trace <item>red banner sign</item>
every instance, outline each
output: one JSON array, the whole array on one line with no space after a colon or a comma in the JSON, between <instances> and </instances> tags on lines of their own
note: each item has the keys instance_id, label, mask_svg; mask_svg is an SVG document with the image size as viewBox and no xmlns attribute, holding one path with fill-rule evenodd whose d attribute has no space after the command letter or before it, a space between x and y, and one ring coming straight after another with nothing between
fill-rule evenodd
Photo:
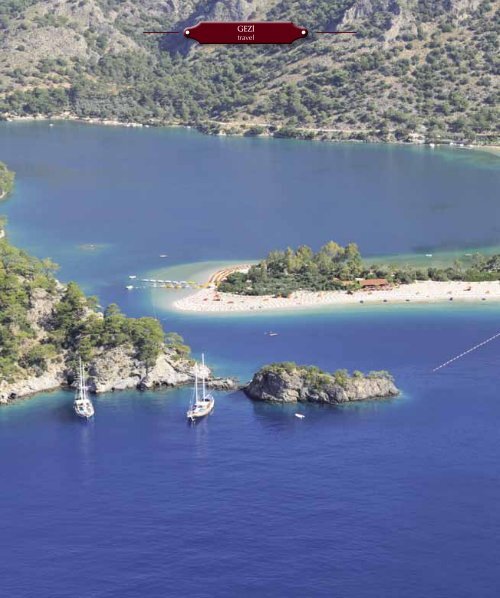
<instances>
[{"instance_id":1,"label":"red banner sign","mask_svg":"<svg viewBox=\"0 0 500 598\"><path fill-rule=\"evenodd\" d=\"M202 44L290 44L299 39L307 38L308 30L297 26L291 22L250 22L202 22L192 27L187 27L184 31L184 37L195 40Z\"/></svg>"}]
</instances>

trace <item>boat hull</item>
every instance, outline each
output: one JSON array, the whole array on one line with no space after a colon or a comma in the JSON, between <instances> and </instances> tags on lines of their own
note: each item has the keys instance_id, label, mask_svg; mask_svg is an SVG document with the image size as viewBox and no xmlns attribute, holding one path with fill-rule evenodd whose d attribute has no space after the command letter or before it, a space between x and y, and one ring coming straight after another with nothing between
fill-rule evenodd
<instances>
[{"instance_id":1,"label":"boat hull","mask_svg":"<svg viewBox=\"0 0 500 598\"><path fill-rule=\"evenodd\" d=\"M87 420L93 417L94 416L94 412L93 408L79 408L78 406L74 406L74 411L77 416L83 419Z\"/></svg>"},{"instance_id":2,"label":"boat hull","mask_svg":"<svg viewBox=\"0 0 500 598\"><path fill-rule=\"evenodd\" d=\"M215 404L214 399L209 400L211 401L207 401L207 406L199 406L194 409L192 409L187 412L187 416L188 420L192 421L196 421L201 419L211 414L214 408Z\"/></svg>"},{"instance_id":3,"label":"boat hull","mask_svg":"<svg viewBox=\"0 0 500 598\"><path fill-rule=\"evenodd\" d=\"M92 419L92 418L94 414L82 414L75 412L77 416L81 419L88 420Z\"/></svg>"}]
</instances>

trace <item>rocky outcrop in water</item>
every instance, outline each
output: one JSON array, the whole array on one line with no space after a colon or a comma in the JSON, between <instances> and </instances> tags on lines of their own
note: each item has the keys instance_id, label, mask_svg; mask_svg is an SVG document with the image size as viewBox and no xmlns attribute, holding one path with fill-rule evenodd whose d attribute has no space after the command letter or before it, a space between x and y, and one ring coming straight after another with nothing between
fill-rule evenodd
<instances>
[{"instance_id":1,"label":"rocky outcrop in water","mask_svg":"<svg viewBox=\"0 0 500 598\"><path fill-rule=\"evenodd\" d=\"M375 372L365 375L357 372L350 376L344 370L331 374L322 371L317 368L286 363L267 366L258 371L253 377L252 381L243 389L250 399L285 403L308 402L338 404L354 401L394 397L401 393L395 385L391 375L386 372Z\"/></svg>"},{"instance_id":2,"label":"rocky outcrop in water","mask_svg":"<svg viewBox=\"0 0 500 598\"><path fill-rule=\"evenodd\" d=\"M192 360L180 359L173 351L165 350L158 356L155 364L152 368L148 368L140 361L135 358L133 350L128 347L118 347L104 353L90 363L88 367L88 384L91 392L98 393L134 388L144 390L162 386L176 386L189 383L193 380L196 364ZM205 376L210 376L210 370L205 366ZM202 369L202 365L198 365L199 373Z\"/></svg>"},{"instance_id":3,"label":"rocky outcrop in water","mask_svg":"<svg viewBox=\"0 0 500 598\"><path fill-rule=\"evenodd\" d=\"M208 386L218 390L234 390L237 386L237 382L231 378L214 378L209 368L198 363L191 359L179 358L176 352L166 348L158 357L155 364L152 368L148 368L140 361L135 358L133 351L124 347L119 347L102 355L90 363L88 370L89 376L88 383L90 392L99 393L135 388L145 390L163 387L174 387L193 383L195 372L206 377Z\"/></svg>"},{"instance_id":4,"label":"rocky outcrop in water","mask_svg":"<svg viewBox=\"0 0 500 598\"><path fill-rule=\"evenodd\" d=\"M242 388L242 386L236 378L230 377L212 377L207 380L207 386L213 390L224 391L233 391L238 390Z\"/></svg>"},{"instance_id":5,"label":"rocky outcrop in water","mask_svg":"<svg viewBox=\"0 0 500 598\"><path fill-rule=\"evenodd\" d=\"M41 392L53 390L65 385L67 381L64 370L60 363L51 363L46 372L38 376L35 375L12 382L0 380L0 405L8 404L12 400Z\"/></svg>"},{"instance_id":6,"label":"rocky outcrop in water","mask_svg":"<svg viewBox=\"0 0 500 598\"><path fill-rule=\"evenodd\" d=\"M159 355L154 366L149 368L135 358L131 347L119 347L108 351L104 351L87 365L88 378L87 383L90 392L95 394L130 389L146 390L164 387L172 387L193 384L196 367L199 374L204 373L207 378L207 386L217 390L234 390L238 388L238 382L231 378L219 378L213 377L210 369L190 359L180 357L173 351L167 348ZM33 376L14 382L0 381L0 404L7 404L11 401L37 393L74 386L75 372L67 366L63 355L58 360L50 364L46 372L38 376Z\"/></svg>"}]
</instances>

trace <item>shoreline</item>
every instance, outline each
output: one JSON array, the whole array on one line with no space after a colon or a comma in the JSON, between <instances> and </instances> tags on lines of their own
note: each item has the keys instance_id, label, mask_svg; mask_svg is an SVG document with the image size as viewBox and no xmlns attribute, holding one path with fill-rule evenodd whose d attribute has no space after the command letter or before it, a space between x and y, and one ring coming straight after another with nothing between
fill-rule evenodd
<instances>
[{"instance_id":1,"label":"shoreline","mask_svg":"<svg viewBox=\"0 0 500 598\"><path fill-rule=\"evenodd\" d=\"M223 122L217 123L223 128L217 133L208 133L202 129L204 123L198 123L200 127L183 123L150 121L146 122L125 122L114 119L104 119L89 117L79 117L70 113L49 116L45 115L22 116L7 114L3 115L5 122L43 122L56 121L106 126L119 126L127 128L176 128L195 129L201 133L218 136L239 137L246 137L246 132L255 127L264 125L257 123L237 121ZM326 141L332 143L371 143L387 145L408 146L425 146L431 149L446 148L480 151L485 151L494 156L500 157L500 145L494 144L469 144L450 141L439 143L418 139L412 141L380 140L382 139L361 140L353 135L357 131L345 131L346 137L337 139L320 137L320 135L334 130L332 129L310 128L297 128L296 132L306 134L313 133L319 136L308 137L275 135L268 132L251 137L272 139L276 138L294 139L308 141ZM235 131L234 126L243 127L242 130ZM216 121L205 121L209 123Z\"/></svg>"},{"instance_id":2,"label":"shoreline","mask_svg":"<svg viewBox=\"0 0 500 598\"><path fill-rule=\"evenodd\" d=\"M288 298L279 298L272 296L246 296L219 292L214 288L205 288L172 303L172 308L178 312L217 313L253 313L267 311L276 311L295 310L326 307L343 307L351 305L378 304L393 304L410 303L423 304L449 302L500 302L500 281L471 282L457 281L440 282L434 281L421 281L409 284L397 286L388 290L358 291L348 295L346 291L324 291L320 292L296 291Z\"/></svg>"}]
</instances>

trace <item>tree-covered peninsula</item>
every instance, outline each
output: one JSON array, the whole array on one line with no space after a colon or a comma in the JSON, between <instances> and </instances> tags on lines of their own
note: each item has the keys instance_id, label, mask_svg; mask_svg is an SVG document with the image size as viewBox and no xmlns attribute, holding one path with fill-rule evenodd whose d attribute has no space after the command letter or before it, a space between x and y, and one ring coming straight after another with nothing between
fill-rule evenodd
<instances>
[{"instance_id":1,"label":"tree-covered peninsula","mask_svg":"<svg viewBox=\"0 0 500 598\"><path fill-rule=\"evenodd\" d=\"M467 281L471 282L500 280L500 255L490 255L474 254L443 267L416 267L408 265L370 264L369 260L363 259L356 244L350 243L344 247L331 240L316 253L306 245L294 250L290 248L284 251L272 251L266 258L250 268L247 272L234 272L219 284L218 291L243 295L272 295L286 297L297 290L304 290L317 292L335 290L354 291L363 287L366 282L371 280L386 285L407 284L417 281L431 280L436 281Z\"/></svg>"},{"instance_id":2,"label":"tree-covered peninsula","mask_svg":"<svg viewBox=\"0 0 500 598\"><path fill-rule=\"evenodd\" d=\"M5 198L9 194L12 192L14 185L15 173L9 170L6 165L2 162L0 162L0 200Z\"/></svg>"},{"instance_id":3,"label":"tree-covered peninsula","mask_svg":"<svg viewBox=\"0 0 500 598\"><path fill-rule=\"evenodd\" d=\"M255 400L286 403L307 402L338 404L360 400L395 397L400 393L391 374L385 371L374 371L365 375L359 371L354 371L351 376L346 370L338 370L333 373L328 373L314 366L301 366L289 361L265 366L258 371L244 390L249 397Z\"/></svg>"},{"instance_id":4,"label":"tree-covered peninsula","mask_svg":"<svg viewBox=\"0 0 500 598\"><path fill-rule=\"evenodd\" d=\"M129 318L122 314L116 305L111 305L102 312L98 309L96 299L85 295L76 283L62 284L53 276L57 266L48 259L40 260L13 246L4 237L0 242L0 403L17 397L71 383L77 358L81 357L87 363L91 390L98 392L130 387L149 387L163 384L174 385L192 381L194 363L189 357L189 349L176 333L165 334L159 322L150 317Z\"/></svg>"}]
</instances>

